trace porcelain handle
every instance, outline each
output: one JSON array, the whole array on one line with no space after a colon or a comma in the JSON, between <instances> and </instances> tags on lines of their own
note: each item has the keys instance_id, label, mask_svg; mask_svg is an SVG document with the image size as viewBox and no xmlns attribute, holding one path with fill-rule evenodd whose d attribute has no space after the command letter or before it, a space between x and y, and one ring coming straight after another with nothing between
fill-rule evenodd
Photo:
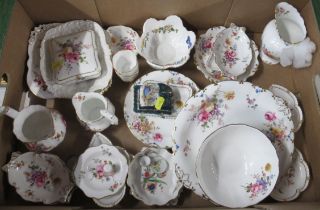
<instances>
[{"instance_id":1,"label":"porcelain handle","mask_svg":"<svg viewBox=\"0 0 320 210\"><path fill-rule=\"evenodd\" d=\"M2 114L10 117L14 119L18 116L19 112L14 109L7 106L1 106L0 109L0 115Z\"/></svg>"},{"instance_id":2,"label":"porcelain handle","mask_svg":"<svg viewBox=\"0 0 320 210\"><path fill-rule=\"evenodd\" d=\"M19 152L13 152L11 155L11 159L10 160L7 164L3 165L1 169L3 169L1 170L7 173L8 172L8 168L12 162L13 161L19 156L22 154Z\"/></svg>"},{"instance_id":3,"label":"porcelain handle","mask_svg":"<svg viewBox=\"0 0 320 210\"><path fill-rule=\"evenodd\" d=\"M106 110L101 110L100 113L101 115L109 120L112 125L118 125L118 119L115 115L110 113Z\"/></svg>"}]
</instances>

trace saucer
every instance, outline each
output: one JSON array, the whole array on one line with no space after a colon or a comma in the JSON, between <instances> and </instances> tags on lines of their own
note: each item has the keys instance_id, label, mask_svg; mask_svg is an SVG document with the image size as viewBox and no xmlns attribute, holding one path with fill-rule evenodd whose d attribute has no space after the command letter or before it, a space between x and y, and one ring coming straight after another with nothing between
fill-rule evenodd
<instances>
[{"instance_id":1,"label":"saucer","mask_svg":"<svg viewBox=\"0 0 320 210\"><path fill-rule=\"evenodd\" d=\"M147 74L143 76L139 79L134 82L130 88L126 96L124 106L124 117L126 121L128 127L134 136L139 140L145 144L150 145L156 145L162 148L170 148L174 146L171 135L172 130L174 127L174 120L179 111L181 110L185 103L188 97L180 98L180 93L188 92L191 87L192 93L193 94L198 91L198 87L192 80L185 76L179 73L172 71L166 71L154 71ZM142 85L147 82L154 82L166 84L173 88L173 100L172 104L174 104L172 114L162 114L162 115L139 113L134 112L134 87L137 85ZM181 89L182 85L186 88Z\"/></svg>"}]
</instances>

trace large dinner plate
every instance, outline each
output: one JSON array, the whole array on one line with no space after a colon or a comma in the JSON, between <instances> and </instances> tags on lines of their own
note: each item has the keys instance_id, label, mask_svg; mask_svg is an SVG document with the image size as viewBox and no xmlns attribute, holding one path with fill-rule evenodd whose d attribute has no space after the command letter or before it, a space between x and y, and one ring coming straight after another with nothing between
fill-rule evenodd
<instances>
[{"instance_id":1,"label":"large dinner plate","mask_svg":"<svg viewBox=\"0 0 320 210\"><path fill-rule=\"evenodd\" d=\"M275 96L269 91L253 85L248 82L240 83L236 81L225 81L215 85L209 85L204 90L200 91L187 101L184 108L180 111L175 121L175 127L173 133L173 139L175 143L174 155L174 160L177 174L187 188L192 189L198 196L206 197L199 185L196 177L195 170L196 158L202 142L213 132L223 126L231 124L245 124L256 128L263 132L270 139L276 150L279 160L279 169L280 175L284 174L290 165L294 148L293 138L294 140L293 125L290 111L282 99Z\"/></svg>"}]
</instances>

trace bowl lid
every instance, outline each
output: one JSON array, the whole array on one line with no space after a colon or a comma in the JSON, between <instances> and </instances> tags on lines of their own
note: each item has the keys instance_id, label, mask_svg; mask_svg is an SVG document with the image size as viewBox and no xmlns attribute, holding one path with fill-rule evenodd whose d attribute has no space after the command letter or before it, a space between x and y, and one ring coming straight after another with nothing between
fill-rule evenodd
<instances>
[{"instance_id":1,"label":"bowl lid","mask_svg":"<svg viewBox=\"0 0 320 210\"><path fill-rule=\"evenodd\" d=\"M74 171L75 182L80 189L89 197L99 199L116 193L124 186L126 177L128 172L128 165L126 157L115 147L110 145L104 144L95 147L91 147L86 150L79 158L78 162Z\"/></svg>"}]
</instances>

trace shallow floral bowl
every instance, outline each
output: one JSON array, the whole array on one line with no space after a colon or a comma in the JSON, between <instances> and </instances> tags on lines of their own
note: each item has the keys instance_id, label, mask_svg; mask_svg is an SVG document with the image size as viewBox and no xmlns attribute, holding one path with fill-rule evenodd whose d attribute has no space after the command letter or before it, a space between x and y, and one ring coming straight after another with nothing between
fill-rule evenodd
<instances>
[{"instance_id":1,"label":"shallow floral bowl","mask_svg":"<svg viewBox=\"0 0 320 210\"><path fill-rule=\"evenodd\" d=\"M243 28L237 26L231 23L230 27L220 32L217 36L214 47L215 62L224 74L231 76L238 76L244 73L249 65L252 59L252 52L250 44L250 40L243 29Z\"/></svg>"},{"instance_id":2,"label":"shallow floral bowl","mask_svg":"<svg viewBox=\"0 0 320 210\"><path fill-rule=\"evenodd\" d=\"M10 162L3 167L4 171L8 172L8 180L10 184L15 187L16 191L24 200L34 202L41 202L45 204L65 203L70 201L71 196L74 186L71 179L69 170L61 159L57 156L52 154L28 152L23 154L13 153Z\"/></svg>"},{"instance_id":3,"label":"shallow floral bowl","mask_svg":"<svg viewBox=\"0 0 320 210\"><path fill-rule=\"evenodd\" d=\"M175 16L170 16L163 20L158 20L151 18L146 21L143 26L143 33L140 42L138 46L140 55L146 59L148 64L155 68L160 69L175 68L181 66L186 63L190 56L190 52L193 47L195 43L195 33L186 29L183 25L182 21L179 17Z\"/></svg>"},{"instance_id":4,"label":"shallow floral bowl","mask_svg":"<svg viewBox=\"0 0 320 210\"><path fill-rule=\"evenodd\" d=\"M291 5L286 2L281 2L276 5L275 10L275 17L276 21L277 29L281 38L285 41L289 43L294 43L292 44L298 43L302 41L306 38L307 31L305 26L304 21L297 9L295 8Z\"/></svg>"},{"instance_id":5,"label":"shallow floral bowl","mask_svg":"<svg viewBox=\"0 0 320 210\"><path fill-rule=\"evenodd\" d=\"M254 41L250 40L250 45L252 52L252 58L250 63L245 72L237 77L225 75L218 66L215 61L213 48L216 40L217 35L226 28L222 26L217 26L219 27L214 27L207 30L205 34L200 35L200 37L197 41L195 47L194 62L197 67L197 69L201 71L208 80L214 83L217 83L221 81L230 80L246 81L249 77L253 76L258 69L259 62L258 58L259 52L257 47Z\"/></svg>"},{"instance_id":6,"label":"shallow floral bowl","mask_svg":"<svg viewBox=\"0 0 320 210\"><path fill-rule=\"evenodd\" d=\"M264 54L260 56L265 63L275 64L278 63L283 49L289 46L290 44L281 39L278 32L275 19L273 19L266 25L263 31L261 38L262 43L261 46L261 54ZM270 59L264 57L268 56Z\"/></svg>"},{"instance_id":7,"label":"shallow floral bowl","mask_svg":"<svg viewBox=\"0 0 320 210\"><path fill-rule=\"evenodd\" d=\"M210 135L202 144L197 157L196 166L196 173L201 187L207 196L216 203L225 206L232 208L239 208L253 205L261 201L271 193L276 183L279 173L278 158L275 149L268 138L260 131L252 127L244 125L228 125L217 130Z\"/></svg>"},{"instance_id":8,"label":"shallow floral bowl","mask_svg":"<svg viewBox=\"0 0 320 210\"><path fill-rule=\"evenodd\" d=\"M148 148L143 148L141 152L136 155L130 164L129 168L129 172L128 176L127 183L130 188L131 194L137 199L143 201L147 205L164 205L177 198L180 192L182 187L182 183L178 179L176 175L174 170L173 157L167 150L154 147L150 147Z\"/></svg>"}]
</instances>

